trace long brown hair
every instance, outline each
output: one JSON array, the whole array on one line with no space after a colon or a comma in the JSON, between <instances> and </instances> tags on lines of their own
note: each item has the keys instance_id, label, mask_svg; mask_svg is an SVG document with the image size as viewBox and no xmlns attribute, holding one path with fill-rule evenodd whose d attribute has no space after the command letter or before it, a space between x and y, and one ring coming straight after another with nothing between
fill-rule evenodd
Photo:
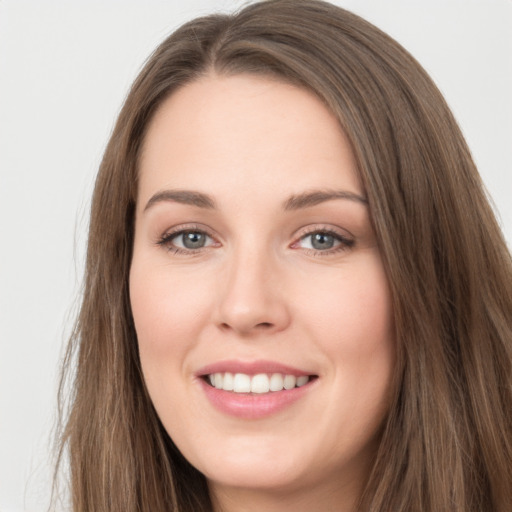
<instances>
[{"instance_id":1,"label":"long brown hair","mask_svg":"<svg viewBox=\"0 0 512 512\"><path fill-rule=\"evenodd\" d=\"M398 357L394 398L383 431L379 450L360 502L360 510L375 512L510 511L512 500L512 262L465 141L442 96L418 63L397 43L369 23L342 9L317 0L271 0L250 5L235 15L204 16L181 27L156 49L132 86L111 137L98 174L92 204L83 301L65 364L66 376L76 361L68 420L62 433L60 459L68 449L73 510L83 512L210 511L211 505L204 477L185 461L161 425L143 384L129 300L128 279L133 242L138 160L148 122L166 97L201 75L251 73L270 76L312 90L336 116L351 141L369 203L371 216L391 287Z\"/></svg>"}]
</instances>

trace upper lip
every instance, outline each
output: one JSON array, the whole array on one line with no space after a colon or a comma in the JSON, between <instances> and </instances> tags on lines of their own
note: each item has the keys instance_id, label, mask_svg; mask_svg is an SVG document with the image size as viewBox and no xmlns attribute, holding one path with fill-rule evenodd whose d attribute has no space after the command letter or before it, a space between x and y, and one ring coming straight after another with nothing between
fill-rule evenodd
<instances>
[{"instance_id":1,"label":"upper lip","mask_svg":"<svg viewBox=\"0 0 512 512\"><path fill-rule=\"evenodd\" d=\"M253 375L265 373L270 374L275 373L279 373L287 375L294 375L295 377L316 375L312 372L287 365L275 361L261 360L249 361L223 360L204 366L197 372L197 376L201 377L216 373L223 373L227 372L234 373L240 373L249 375Z\"/></svg>"}]
</instances>

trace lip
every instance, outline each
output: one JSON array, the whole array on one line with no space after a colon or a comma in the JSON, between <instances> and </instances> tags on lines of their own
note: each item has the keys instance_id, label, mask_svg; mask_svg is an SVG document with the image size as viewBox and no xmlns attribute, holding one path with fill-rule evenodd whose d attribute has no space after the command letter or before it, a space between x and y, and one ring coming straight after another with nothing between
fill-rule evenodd
<instances>
[{"instance_id":1,"label":"lip","mask_svg":"<svg viewBox=\"0 0 512 512\"><path fill-rule=\"evenodd\" d=\"M283 410L307 395L314 387L318 377L314 372L310 372L272 361L255 361L251 362L233 361L220 361L201 368L196 374L198 383L208 400L217 410L226 415L242 419L252 420L266 418ZM305 385L291 389L262 394L248 393L236 393L215 388L206 381L205 377L210 374L223 372L240 373L252 375L263 373L279 373L298 376L315 376Z\"/></svg>"},{"instance_id":2,"label":"lip","mask_svg":"<svg viewBox=\"0 0 512 512\"><path fill-rule=\"evenodd\" d=\"M256 375L262 373L279 373L297 376L316 375L315 372L300 369L273 361L261 360L246 362L248 361L226 360L210 364L201 368L196 374L197 377L203 377L210 374L227 372L236 373L243 373L249 375Z\"/></svg>"}]
</instances>

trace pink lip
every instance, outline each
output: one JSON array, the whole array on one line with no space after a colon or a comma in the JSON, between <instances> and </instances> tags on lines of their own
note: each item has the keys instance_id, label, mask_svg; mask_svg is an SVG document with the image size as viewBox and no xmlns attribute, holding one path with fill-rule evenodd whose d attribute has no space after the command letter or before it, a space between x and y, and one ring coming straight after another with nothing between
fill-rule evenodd
<instances>
[{"instance_id":1,"label":"pink lip","mask_svg":"<svg viewBox=\"0 0 512 512\"><path fill-rule=\"evenodd\" d=\"M200 369L196 374L199 377L215 373L222 373L226 372L237 373L243 373L249 375L254 375L264 373L279 373L297 376L313 375L314 372L299 369L272 361L259 360L250 362L246 362L233 360L228 360L224 361L221 361L208 365Z\"/></svg>"},{"instance_id":2,"label":"pink lip","mask_svg":"<svg viewBox=\"0 0 512 512\"><path fill-rule=\"evenodd\" d=\"M306 385L292 389L262 394L246 393L236 393L218 389L210 385L204 377L209 374L227 372L254 375L261 373L279 373L298 376L305 375L313 375L313 373L301 370L274 362L268 361L243 362L237 361L222 361L204 367L197 373L198 381L207 398L216 409L225 414L243 419L260 419L279 412L296 402L311 391L317 379L310 380Z\"/></svg>"}]
</instances>

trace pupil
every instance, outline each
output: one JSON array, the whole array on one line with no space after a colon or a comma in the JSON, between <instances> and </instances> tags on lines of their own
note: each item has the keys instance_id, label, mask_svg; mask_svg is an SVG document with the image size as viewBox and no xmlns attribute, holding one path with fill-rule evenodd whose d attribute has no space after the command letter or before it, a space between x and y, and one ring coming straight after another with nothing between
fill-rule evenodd
<instances>
[{"instance_id":1,"label":"pupil","mask_svg":"<svg viewBox=\"0 0 512 512\"><path fill-rule=\"evenodd\" d=\"M313 235L312 240L312 246L316 249L329 249L333 247L334 243L334 237L331 235L318 233Z\"/></svg>"},{"instance_id":2,"label":"pupil","mask_svg":"<svg viewBox=\"0 0 512 512\"><path fill-rule=\"evenodd\" d=\"M187 248L194 249L203 247L205 242L205 235L201 233L195 232L188 232L183 235L183 245Z\"/></svg>"}]
</instances>

